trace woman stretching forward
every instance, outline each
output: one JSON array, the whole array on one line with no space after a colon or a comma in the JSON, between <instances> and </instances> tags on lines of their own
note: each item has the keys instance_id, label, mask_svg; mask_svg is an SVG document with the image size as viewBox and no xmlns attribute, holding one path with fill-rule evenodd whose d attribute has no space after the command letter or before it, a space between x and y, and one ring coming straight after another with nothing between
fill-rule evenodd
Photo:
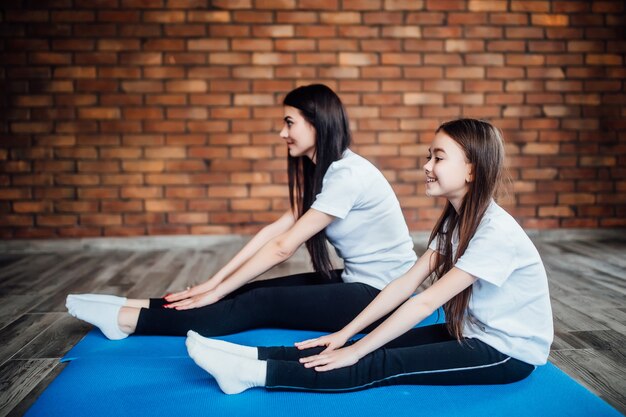
<instances>
[{"instance_id":1,"label":"woman stretching forward","mask_svg":"<svg viewBox=\"0 0 626 417\"><path fill-rule=\"evenodd\" d=\"M446 197L447 203L430 237L429 248L408 272L388 285L362 313L336 333L299 343L294 347L248 347L206 338L190 331L186 342L190 355L198 365L214 376L224 393L238 393L250 387L328 391L355 390L384 385L401 384L455 385L468 384L501 384L515 382L526 377L539 365L546 363L553 336L552 316L545 270L536 248L516 221L493 201L503 167L504 147L498 129L483 121L464 119L445 123L439 127L429 150L428 161L425 165L427 195ZM447 323L419 328L413 327L440 307L444 307ZM373 331L356 342L347 340L393 311L391 315ZM433 272L436 279L432 286L415 296L416 289Z\"/></svg>"},{"instance_id":2,"label":"woman stretching forward","mask_svg":"<svg viewBox=\"0 0 626 417\"><path fill-rule=\"evenodd\" d=\"M411 238L397 199L390 185L374 166L348 149L351 139L347 115L339 97L325 85L309 85L292 90L284 99L284 126L280 134L288 146L289 185L291 208L275 222L264 228L228 263L209 280L188 290L168 296L164 299L128 300L123 297L95 294L68 295L66 305L71 315L99 327L108 339L122 339L131 334L184 335L191 329L208 336L228 334L252 328L265 327L335 331L343 327L368 305L389 282L405 273L416 261ZM249 283L270 268L288 259L304 242L310 254L315 272ZM327 238L344 261L344 270L332 270L327 247Z\"/></svg>"}]
</instances>

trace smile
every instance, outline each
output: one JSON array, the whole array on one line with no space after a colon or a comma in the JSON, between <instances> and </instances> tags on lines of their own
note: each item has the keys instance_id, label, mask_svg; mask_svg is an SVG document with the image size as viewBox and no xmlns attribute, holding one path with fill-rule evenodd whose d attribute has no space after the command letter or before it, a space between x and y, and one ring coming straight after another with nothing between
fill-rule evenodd
<instances>
[{"instance_id":1,"label":"smile","mask_svg":"<svg viewBox=\"0 0 626 417\"><path fill-rule=\"evenodd\" d=\"M426 180L427 183L433 183L437 181L435 178L431 178L427 177Z\"/></svg>"}]
</instances>

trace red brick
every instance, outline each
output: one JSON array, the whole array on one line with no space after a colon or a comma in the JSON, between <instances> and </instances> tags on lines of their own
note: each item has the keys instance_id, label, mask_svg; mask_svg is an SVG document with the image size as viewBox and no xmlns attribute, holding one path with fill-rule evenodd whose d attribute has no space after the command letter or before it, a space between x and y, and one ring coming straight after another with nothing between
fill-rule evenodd
<instances>
[{"instance_id":1,"label":"red brick","mask_svg":"<svg viewBox=\"0 0 626 417\"><path fill-rule=\"evenodd\" d=\"M136 200L130 201L102 201L102 211L106 213L131 212L139 212L143 211L143 205L142 201Z\"/></svg>"},{"instance_id":2,"label":"red brick","mask_svg":"<svg viewBox=\"0 0 626 417\"><path fill-rule=\"evenodd\" d=\"M208 223L209 215L208 213L172 213L168 215L168 222L174 224L178 223L189 224L204 224Z\"/></svg>"},{"instance_id":3,"label":"red brick","mask_svg":"<svg viewBox=\"0 0 626 417\"><path fill-rule=\"evenodd\" d=\"M36 215L36 225L39 226L50 227L69 226L73 226L78 224L78 216L72 215L65 215L52 214L48 215Z\"/></svg>"},{"instance_id":4,"label":"red brick","mask_svg":"<svg viewBox=\"0 0 626 417\"><path fill-rule=\"evenodd\" d=\"M265 211L270 209L270 200L262 198L247 198L245 199L232 199L230 205L232 210L241 211Z\"/></svg>"},{"instance_id":5,"label":"red brick","mask_svg":"<svg viewBox=\"0 0 626 417\"><path fill-rule=\"evenodd\" d=\"M550 9L550 1L546 0L538 1L540 0L535 1L519 0L513 0L511 3L511 10L521 12L548 12Z\"/></svg>"},{"instance_id":6,"label":"red brick","mask_svg":"<svg viewBox=\"0 0 626 417\"><path fill-rule=\"evenodd\" d=\"M56 201L55 204L55 211L62 213L83 213L96 212L98 211L99 203L95 201Z\"/></svg>"},{"instance_id":7,"label":"red brick","mask_svg":"<svg viewBox=\"0 0 626 417\"><path fill-rule=\"evenodd\" d=\"M338 29L338 35L343 38L359 38L363 39L370 38L376 38L380 37L380 30L377 26L359 25L343 25L341 26L336 26ZM331 37L335 36L332 30L328 30L326 35L315 33L304 33L304 36L318 37ZM334 30L334 26L330 28Z\"/></svg>"},{"instance_id":8,"label":"red brick","mask_svg":"<svg viewBox=\"0 0 626 417\"><path fill-rule=\"evenodd\" d=\"M466 66L464 67L449 67L445 69L446 78L474 79L479 78L484 78L485 74L485 68L481 67L472 67Z\"/></svg>"},{"instance_id":9,"label":"red brick","mask_svg":"<svg viewBox=\"0 0 626 417\"><path fill-rule=\"evenodd\" d=\"M443 39L458 38L462 38L462 31L461 27L425 27L422 32L422 37L426 39L435 38Z\"/></svg>"},{"instance_id":10,"label":"red brick","mask_svg":"<svg viewBox=\"0 0 626 417\"><path fill-rule=\"evenodd\" d=\"M527 54L529 53L521 54L510 54L512 53L506 55L506 64L509 66L541 66L545 64L545 56L538 54Z\"/></svg>"},{"instance_id":11,"label":"red brick","mask_svg":"<svg viewBox=\"0 0 626 417\"><path fill-rule=\"evenodd\" d=\"M479 52L484 51L485 47L484 41L478 40L445 40L445 50L448 52Z\"/></svg>"},{"instance_id":12,"label":"red brick","mask_svg":"<svg viewBox=\"0 0 626 417\"><path fill-rule=\"evenodd\" d=\"M236 67L232 70L232 74L233 78L256 79L262 78L269 79L274 78L274 71L273 67L269 66L254 66L250 67Z\"/></svg>"},{"instance_id":13,"label":"red brick","mask_svg":"<svg viewBox=\"0 0 626 417\"><path fill-rule=\"evenodd\" d=\"M226 132L228 129L228 123L225 121L186 121L187 129L190 132L203 132L207 133L212 132Z\"/></svg>"},{"instance_id":14,"label":"red brick","mask_svg":"<svg viewBox=\"0 0 626 417\"><path fill-rule=\"evenodd\" d=\"M152 199L159 198L163 196L162 187L132 186L127 187L123 187L120 189L122 198L131 198L148 199Z\"/></svg>"},{"instance_id":15,"label":"red brick","mask_svg":"<svg viewBox=\"0 0 626 417\"><path fill-rule=\"evenodd\" d=\"M181 80L179 81L170 81L166 82L165 86L167 92L188 92L193 93L206 92L208 87L207 81L202 80Z\"/></svg>"}]
</instances>

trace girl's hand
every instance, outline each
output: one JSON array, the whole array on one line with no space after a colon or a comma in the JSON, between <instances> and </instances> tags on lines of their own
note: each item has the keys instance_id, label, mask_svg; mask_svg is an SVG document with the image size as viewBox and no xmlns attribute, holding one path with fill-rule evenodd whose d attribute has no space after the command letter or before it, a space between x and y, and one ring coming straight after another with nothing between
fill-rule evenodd
<instances>
[{"instance_id":1,"label":"girl's hand","mask_svg":"<svg viewBox=\"0 0 626 417\"><path fill-rule=\"evenodd\" d=\"M319 372L323 372L354 365L360 358L356 353L353 346L349 346L344 348L343 348L326 353L322 352L320 354L300 359L300 363L304 364L305 368L314 368L315 371Z\"/></svg>"},{"instance_id":2,"label":"girl's hand","mask_svg":"<svg viewBox=\"0 0 626 417\"><path fill-rule=\"evenodd\" d=\"M209 291L204 293L187 298L180 301L174 302L164 306L165 308L169 308L179 310L187 310L201 307L209 305L214 303L220 300L222 298L214 291Z\"/></svg>"},{"instance_id":3,"label":"girl's hand","mask_svg":"<svg viewBox=\"0 0 626 417\"><path fill-rule=\"evenodd\" d=\"M345 345L349 338L345 336L340 331L335 333L334 333L317 338L295 343L295 345L299 350L303 350L315 347L326 346L326 349L322 353L330 352L336 349L340 348Z\"/></svg>"},{"instance_id":4,"label":"girl's hand","mask_svg":"<svg viewBox=\"0 0 626 417\"><path fill-rule=\"evenodd\" d=\"M214 279L209 279L209 280L201 284L191 287L187 287L187 289L176 293L168 294L163 298L170 303L187 299L210 291L214 289L220 283L213 280Z\"/></svg>"}]
</instances>

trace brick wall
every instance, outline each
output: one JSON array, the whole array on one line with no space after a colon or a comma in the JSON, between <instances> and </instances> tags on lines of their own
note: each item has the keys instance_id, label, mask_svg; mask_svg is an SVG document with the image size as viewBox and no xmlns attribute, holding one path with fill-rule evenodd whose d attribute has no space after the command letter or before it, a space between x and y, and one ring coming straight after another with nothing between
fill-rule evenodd
<instances>
[{"instance_id":1,"label":"brick wall","mask_svg":"<svg viewBox=\"0 0 626 417\"><path fill-rule=\"evenodd\" d=\"M354 130L355 150L374 162L394 185L412 230L430 229L442 203L425 197L421 165L434 129L440 122L462 116L487 118L504 130L513 185L505 205L526 228L626 226L626 177L625 10L623 1L349 0L14 0L2 2L0 13L0 80L5 91L0 144L0 237L13 238L252 232L287 208L285 148L278 135L282 113L280 102L285 93L302 83L323 82L335 89L346 103Z\"/></svg>"}]
</instances>

